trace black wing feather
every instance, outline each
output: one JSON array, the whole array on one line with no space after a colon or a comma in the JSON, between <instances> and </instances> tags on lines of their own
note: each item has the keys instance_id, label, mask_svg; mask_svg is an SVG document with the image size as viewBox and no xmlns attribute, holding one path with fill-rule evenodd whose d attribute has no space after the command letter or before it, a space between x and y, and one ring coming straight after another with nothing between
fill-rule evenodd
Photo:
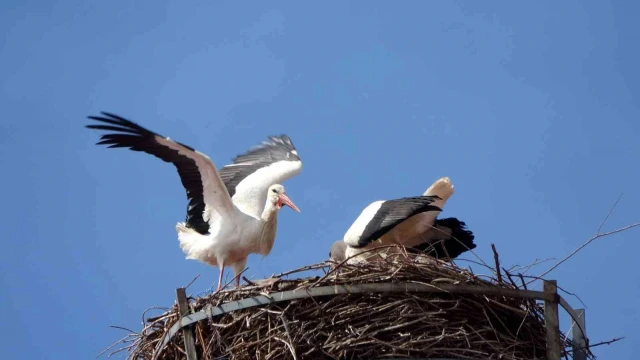
<instances>
[{"instance_id":1,"label":"black wing feather","mask_svg":"<svg viewBox=\"0 0 640 360\"><path fill-rule=\"evenodd\" d=\"M475 237L472 231L468 230L465 222L461 221L456 218L437 219L434 225L438 227L445 227L452 230L451 237L443 240L439 240L435 242L429 242L418 245L412 248L418 251L439 259L454 259L462 254L477 247L477 245L473 242Z\"/></svg>"},{"instance_id":2,"label":"black wing feather","mask_svg":"<svg viewBox=\"0 0 640 360\"><path fill-rule=\"evenodd\" d=\"M372 242L378 239L400 223L412 216L423 212L434 211L443 211L439 207L431 205L434 201L442 199L435 195L433 196L425 196L407 197L399 199L385 201L367 225L359 239L358 245L353 247L359 248L363 247Z\"/></svg>"},{"instance_id":3,"label":"black wing feather","mask_svg":"<svg viewBox=\"0 0 640 360\"><path fill-rule=\"evenodd\" d=\"M205 207L203 193L203 187L200 173L195 161L186 156L180 154L176 151L157 142L155 137L164 137L120 116L101 111L104 116L91 116L87 118L111 125L87 125L86 127L91 129L112 131L116 132L102 135L97 145L109 145L108 148L128 148L134 151L140 151L154 156L166 162L172 163L176 167L189 202L187 211L186 222L187 227L191 228L204 235L209 232L209 224L203 220L203 214ZM194 149L184 144L177 142L176 143L194 152Z\"/></svg>"},{"instance_id":4,"label":"black wing feather","mask_svg":"<svg viewBox=\"0 0 640 360\"><path fill-rule=\"evenodd\" d=\"M247 177L259 169L276 162L285 160L294 161L300 161L300 157L292 151L297 151L289 136L283 134L278 136L269 136L268 139L261 144L250 149L246 152L237 156L232 160L232 164L227 165L220 169L219 174L229 193L230 197L234 196L239 183Z\"/></svg>"}]
</instances>

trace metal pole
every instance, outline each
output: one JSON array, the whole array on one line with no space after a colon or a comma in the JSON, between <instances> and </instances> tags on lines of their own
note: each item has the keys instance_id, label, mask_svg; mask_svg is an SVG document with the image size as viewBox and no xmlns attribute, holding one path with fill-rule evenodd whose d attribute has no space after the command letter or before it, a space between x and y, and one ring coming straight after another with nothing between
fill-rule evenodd
<instances>
[{"instance_id":1,"label":"metal pole","mask_svg":"<svg viewBox=\"0 0 640 360\"><path fill-rule=\"evenodd\" d=\"M553 295L553 301L545 300L544 305L544 313L547 341L547 360L561 360L560 332L559 327L558 305L557 282L554 280L544 280L543 292Z\"/></svg>"},{"instance_id":2,"label":"metal pole","mask_svg":"<svg viewBox=\"0 0 640 360\"><path fill-rule=\"evenodd\" d=\"M182 328L185 346L185 350L187 355L187 360L197 360L197 356L195 344L195 337L192 325ZM181 317L183 317L190 314L185 288L177 288L176 291L177 301Z\"/></svg>"},{"instance_id":3,"label":"metal pole","mask_svg":"<svg viewBox=\"0 0 640 360\"><path fill-rule=\"evenodd\" d=\"M586 335L583 331L583 329L586 333L585 316L585 309L576 309L577 316L577 321L572 319L572 338L573 360L587 360L587 348Z\"/></svg>"}]
</instances>

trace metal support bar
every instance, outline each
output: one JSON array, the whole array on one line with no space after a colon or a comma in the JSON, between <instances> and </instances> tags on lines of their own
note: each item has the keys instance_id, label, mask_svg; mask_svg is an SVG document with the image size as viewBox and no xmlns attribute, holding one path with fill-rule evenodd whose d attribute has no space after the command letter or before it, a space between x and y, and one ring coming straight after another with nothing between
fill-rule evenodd
<instances>
[{"instance_id":1,"label":"metal support bar","mask_svg":"<svg viewBox=\"0 0 640 360\"><path fill-rule=\"evenodd\" d=\"M184 339L185 349L187 356L187 360L197 360L197 355L195 343L195 337L192 325L181 328L182 330ZM181 316L187 316L190 312L186 294L185 288L177 288L176 293L179 310Z\"/></svg>"},{"instance_id":2,"label":"metal support bar","mask_svg":"<svg viewBox=\"0 0 640 360\"><path fill-rule=\"evenodd\" d=\"M579 318L579 317L576 311L567 303L565 299L558 295L559 301L559 305L566 310L566 311L570 316L573 321L574 321ZM585 340L588 344L588 336L587 338L586 330L580 326L580 323L576 323L576 327L577 326L581 328L584 335Z\"/></svg>"},{"instance_id":3,"label":"metal support bar","mask_svg":"<svg viewBox=\"0 0 640 360\"><path fill-rule=\"evenodd\" d=\"M561 348L560 339L559 320L558 307L559 297L557 293L557 284L555 280L545 280L543 287L544 292L552 296L553 300L544 300L544 313L547 342L547 352L546 350L547 360L561 360Z\"/></svg>"},{"instance_id":4,"label":"metal support bar","mask_svg":"<svg viewBox=\"0 0 640 360\"><path fill-rule=\"evenodd\" d=\"M587 360L587 344L586 337L584 333L586 331L585 318L585 309L576 309L577 319L572 319L572 340L573 360Z\"/></svg>"}]
</instances>

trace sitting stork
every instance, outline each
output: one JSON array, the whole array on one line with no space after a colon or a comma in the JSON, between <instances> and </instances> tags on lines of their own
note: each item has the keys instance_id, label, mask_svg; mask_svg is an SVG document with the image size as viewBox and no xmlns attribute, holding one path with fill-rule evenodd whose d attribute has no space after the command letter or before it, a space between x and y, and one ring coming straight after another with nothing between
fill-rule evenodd
<instances>
[{"instance_id":1,"label":"sitting stork","mask_svg":"<svg viewBox=\"0 0 640 360\"><path fill-rule=\"evenodd\" d=\"M187 258L200 261L219 268L218 291L221 287L224 268L231 266L234 272L236 288L239 286L239 274L245 267L249 253L256 253L265 256L270 253L275 241L277 222L277 213L285 204L296 211L300 211L285 193L285 189L280 183L302 171L302 163L291 140L287 135L271 136L268 140L233 159L233 163L224 167L218 172L214 164L208 156L188 146L164 137L120 116L102 112L103 116L91 116L87 118L104 123L100 125L86 125L91 129L113 131L103 135L97 145L106 145L110 148L122 147L144 152L171 163L176 167L189 202L186 221L177 223L176 229L180 246Z\"/></svg>"},{"instance_id":2,"label":"sitting stork","mask_svg":"<svg viewBox=\"0 0 640 360\"><path fill-rule=\"evenodd\" d=\"M446 202L454 192L454 188L449 178L443 177L434 182L424 193L422 197L400 199L388 201L378 201L369 205L354 222L346 233L343 241L337 241L332 244L329 255L332 260L339 262L354 256L350 261L375 260L379 257L379 253L375 251L369 251L365 254L358 256L362 252L378 247L392 245L402 245L410 252L421 252L436 258L448 258L453 259L465 252L476 247L473 233L467 230L465 223L455 218L436 219ZM424 209L411 205L411 199L423 199L432 201Z\"/></svg>"}]
</instances>

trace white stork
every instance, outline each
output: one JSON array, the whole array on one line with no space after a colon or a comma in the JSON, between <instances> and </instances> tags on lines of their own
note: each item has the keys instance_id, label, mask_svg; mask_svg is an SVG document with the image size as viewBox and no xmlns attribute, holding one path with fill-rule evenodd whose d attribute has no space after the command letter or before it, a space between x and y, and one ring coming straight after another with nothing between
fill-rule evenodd
<instances>
[{"instance_id":1,"label":"white stork","mask_svg":"<svg viewBox=\"0 0 640 360\"><path fill-rule=\"evenodd\" d=\"M339 262L353 256L352 261L369 260L376 260L379 254L369 249L391 245L401 245L411 252L422 252L437 258L447 257L452 259L467 251L476 247L473 233L467 230L465 223L455 218L436 219L446 202L454 192L454 188L449 178L444 177L437 180L426 190L422 196L385 201L376 201L367 206L345 234L343 241L337 241L332 244L329 254L329 258ZM357 255L367 250L367 254Z\"/></svg>"},{"instance_id":2,"label":"white stork","mask_svg":"<svg viewBox=\"0 0 640 360\"><path fill-rule=\"evenodd\" d=\"M172 164L176 167L189 202L186 221L177 223L176 229L180 246L188 259L198 260L220 269L217 290L220 290L225 266L233 268L235 279L235 286L239 286L239 274L245 267L249 253L256 253L265 256L271 252L275 240L277 225L277 213L285 204L296 211L300 211L285 193L285 189L280 183L298 174L302 168L302 163L291 140L287 135L271 136L268 140L233 159L233 163L224 167L218 172L214 164L208 156L188 146L162 136L119 116L104 112L102 116L91 116L87 118L104 123L100 125L86 125L91 129L113 131L103 135L97 145L106 145L110 148L125 148L150 154Z\"/></svg>"}]
</instances>

